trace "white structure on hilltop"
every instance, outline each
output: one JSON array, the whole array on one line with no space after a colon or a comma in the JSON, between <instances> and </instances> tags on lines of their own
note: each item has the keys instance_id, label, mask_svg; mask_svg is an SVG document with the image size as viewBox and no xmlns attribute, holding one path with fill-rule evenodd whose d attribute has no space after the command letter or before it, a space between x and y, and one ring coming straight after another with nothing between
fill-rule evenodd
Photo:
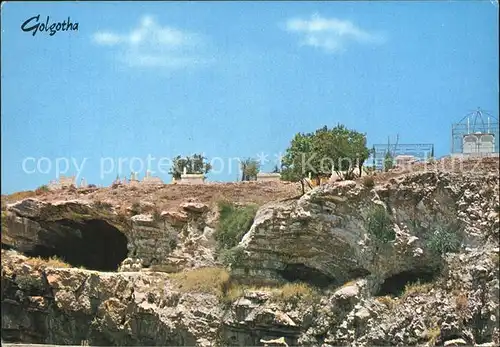
<instances>
[{"instance_id":1,"label":"white structure on hilltop","mask_svg":"<svg viewBox=\"0 0 500 347\"><path fill-rule=\"evenodd\" d=\"M500 136L499 131L499 124L498 119L486 112L478 108L477 110L468 114L457 123L452 125L452 147L451 152L454 157L469 157L498 156L500 152L498 140Z\"/></svg>"},{"instance_id":2,"label":"white structure on hilltop","mask_svg":"<svg viewBox=\"0 0 500 347\"><path fill-rule=\"evenodd\" d=\"M155 176L151 176L151 171L149 170L146 171L146 176L143 178L142 183L147 184L156 184L160 185L165 183L159 177Z\"/></svg>"},{"instance_id":3,"label":"white structure on hilltop","mask_svg":"<svg viewBox=\"0 0 500 347\"><path fill-rule=\"evenodd\" d=\"M55 190L66 189L72 187L76 187L75 178L75 176L71 176L67 177L63 175L61 175L58 180L56 180L50 181L48 185L47 185L50 190Z\"/></svg>"},{"instance_id":4,"label":"white structure on hilltop","mask_svg":"<svg viewBox=\"0 0 500 347\"><path fill-rule=\"evenodd\" d=\"M258 173L257 174L257 181L260 182L276 182L281 180L281 174L279 173L270 173L260 172Z\"/></svg>"}]
</instances>

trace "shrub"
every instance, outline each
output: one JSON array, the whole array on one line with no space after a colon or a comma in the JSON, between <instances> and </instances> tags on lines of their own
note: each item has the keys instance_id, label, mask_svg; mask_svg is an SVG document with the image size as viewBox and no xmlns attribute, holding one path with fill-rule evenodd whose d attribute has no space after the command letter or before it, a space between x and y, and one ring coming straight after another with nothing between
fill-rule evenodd
<instances>
[{"instance_id":1,"label":"shrub","mask_svg":"<svg viewBox=\"0 0 500 347\"><path fill-rule=\"evenodd\" d=\"M47 185L43 185L39 187L35 190L35 194L37 195L40 195L44 193L49 192L49 189Z\"/></svg>"},{"instance_id":2,"label":"shrub","mask_svg":"<svg viewBox=\"0 0 500 347\"><path fill-rule=\"evenodd\" d=\"M434 229L427 242L427 247L433 252L437 254L443 255L446 253L455 253L459 251L461 246L462 240L462 232L459 226L455 225L441 226L443 225L437 225Z\"/></svg>"},{"instance_id":3,"label":"shrub","mask_svg":"<svg viewBox=\"0 0 500 347\"><path fill-rule=\"evenodd\" d=\"M387 172L393 168L394 166L394 159L390 152L387 152L384 159L384 171Z\"/></svg>"},{"instance_id":4,"label":"shrub","mask_svg":"<svg viewBox=\"0 0 500 347\"><path fill-rule=\"evenodd\" d=\"M141 213L141 206L139 202L134 202L131 207L131 211L132 215L137 215Z\"/></svg>"},{"instance_id":5,"label":"shrub","mask_svg":"<svg viewBox=\"0 0 500 347\"><path fill-rule=\"evenodd\" d=\"M391 241L395 240L395 232L393 229L393 224L390 216L386 210L382 206L376 205L369 210L367 215L366 228L368 232L374 236L379 240L385 243Z\"/></svg>"},{"instance_id":6,"label":"shrub","mask_svg":"<svg viewBox=\"0 0 500 347\"><path fill-rule=\"evenodd\" d=\"M242 263L242 260L244 256L244 252L243 248L237 246L227 250L226 249L222 250L220 254L220 258L222 263L227 266L234 265L238 265Z\"/></svg>"},{"instance_id":7,"label":"shrub","mask_svg":"<svg viewBox=\"0 0 500 347\"><path fill-rule=\"evenodd\" d=\"M43 291L44 287L44 284L41 277L40 276L36 276L36 274L32 274L34 275L25 275L17 276L15 280L19 288L19 289L27 291Z\"/></svg>"},{"instance_id":8,"label":"shrub","mask_svg":"<svg viewBox=\"0 0 500 347\"><path fill-rule=\"evenodd\" d=\"M99 201L101 200L97 200L93 202L95 203L94 204L95 208L103 210L110 210L112 208L112 204L105 202Z\"/></svg>"},{"instance_id":9,"label":"shrub","mask_svg":"<svg viewBox=\"0 0 500 347\"><path fill-rule=\"evenodd\" d=\"M155 208L153 211L152 216L154 220L154 221L158 222L162 220L161 213L159 210L160 209Z\"/></svg>"},{"instance_id":10,"label":"shrub","mask_svg":"<svg viewBox=\"0 0 500 347\"><path fill-rule=\"evenodd\" d=\"M374 177L369 175L370 176L364 176L362 182L364 186L371 189L372 188L375 186L375 182Z\"/></svg>"},{"instance_id":11,"label":"shrub","mask_svg":"<svg viewBox=\"0 0 500 347\"><path fill-rule=\"evenodd\" d=\"M219 202L219 208L220 216L219 223L216 230L215 237L218 243L219 250L230 249L236 246L241 240L244 235L250 228L253 222L258 206L255 205L239 206L229 202Z\"/></svg>"}]
</instances>

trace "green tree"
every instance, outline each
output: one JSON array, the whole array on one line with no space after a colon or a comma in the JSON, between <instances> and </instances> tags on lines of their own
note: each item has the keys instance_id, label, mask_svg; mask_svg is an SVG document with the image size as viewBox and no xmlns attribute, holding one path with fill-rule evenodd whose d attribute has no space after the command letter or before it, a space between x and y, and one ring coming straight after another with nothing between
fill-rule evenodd
<instances>
[{"instance_id":1,"label":"green tree","mask_svg":"<svg viewBox=\"0 0 500 347\"><path fill-rule=\"evenodd\" d=\"M257 178L257 174L259 173L260 169L260 165L259 161L251 158L248 158L241 161L240 162L240 166L242 174L242 181L247 181L256 180Z\"/></svg>"},{"instance_id":2,"label":"green tree","mask_svg":"<svg viewBox=\"0 0 500 347\"><path fill-rule=\"evenodd\" d=\"M311 169L306 167L306 161L313 156L312 143L313 133L297 133L292 140L290 145L282 159L282 166L281 177L283 180L295 182L300 182L302 187L302 194L305 194L305 183L309 184L306 179L309 174L316 175Z\"/></svg>"},{"instance_id":3,"label":"green tree","mask_svg":"<svg viewBox=\"0 0 500 347\"><path fill-rule=\"evenodd\" d=\"M309 176L314 179L319 183L321 177L329 176L334 171L341 177L345 179L352 179L354 176L354 171L357 167L361 171L364 162L368 159L370 152L366 145L366 136L354 130L351 130L342 125L338 125L330 129L326 126L317 130L313 133L304 134L300 133L296 134L287 150L283 159L283 165L282 178L286 180L296 181L300 181L304 192L304 179Z\"/></svg>"},{"instance_id":4,"label":"green tree","mask_svg":"<svg viewBox=\"0 0 500 347\"><path fill-rule=\"evenodd\" d=\"M211 170L212 166L203 155L199 154L195 154L191 156L182 157L179 155L173 159L173 163L171 168L169 172L176 180L180 179L185 167L188 174L206 174Z\"/></svg>"},{"instance_id":5,"label":"green tree","mask_svg":"<svg viewBox=\"0 0 500 347\"><path fill-rule=\"evenodd\" d=\"M394 167L394 159L390 152L388 151L387 150L384 160L384 171L386 172L390 170Z\"/></svg>"}]
</instances>

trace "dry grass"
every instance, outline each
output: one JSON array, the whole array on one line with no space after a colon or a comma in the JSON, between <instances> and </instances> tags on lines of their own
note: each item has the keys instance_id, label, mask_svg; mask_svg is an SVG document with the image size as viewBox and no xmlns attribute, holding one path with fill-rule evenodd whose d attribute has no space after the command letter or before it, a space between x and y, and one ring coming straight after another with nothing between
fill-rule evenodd
<instances>
[{"instance_id":1,"label":"dry grass","mask_svg":"<svg viewBox=\"0 0 500 347\"><path fill-rule=\"evenodd\" d=\"M362 183L365 187L369 188L373 188L375 185L375 181L374 177L370 175L371 176L364 176L362 179Z\"/></svg>"},{"instance_id":2,"label":"dry grass","mask_svg":"<svg viewBox=\"0 0 500 347\"><path fill-rule=\"evenodd\" d=\"M381 297L377 297L376 300L387 307L390 311L391 310L396 306L396 300L390 296L383 296Z\"/></svg>"},{"instance_id":3,"label":"dry grass","mask_svg":"<svg viewBox=\"0 0 500 347\"><path fill-rule=\"evenodd\" d=\"M405 287L404 291L403 296L402 295L403 300L410 296L414 295L415 294L423 294L427 293L431 290L433 286L432 283L427 283L421 284L418 282L414 283L408 284Z\"/></svg>"},{"instance_id":4,"label":"dry grass","mask_svg":"<svg viewBox=\"0 0 500 347\"><path fill-rule=\"evenodd\" d=\"M427 330L426 335L427 338L430 346L434 346L436 343L441 333L440 328L439 326L434 326L434 327Z\"/></svg>"},{"instance_id":5,"label":"dry grass","mask_svg":"<svg viewBox=\"0 0 500 347\"><path fill-rule=\"evenodd\" d=\"M235 203L261 205L273 201L295 197L301 193L300 183L278 182L251 182L208 183L197 185L167 184L158 186L139 185L135 186L121 186L114 188L108 187L90 190L86 189L51 191L36 198L47 202L69 199L84 199L92 201L108 201L115 205L121 205L119 213L126 215L128 207L139 201L146 200L153 203L161 211L178 210L183 202L191 198L202 203L215 207L218 201L225 200ZM12 201L12 196L8 196L8 200ZM30 193L35 196L34 192Z\"/></svg>"},{"instance_id":6,"label":"dry grass","mask_svg":"<svg viewBox=\"0 0 500 347\"><path fill-rule=\"evenodd\" d=\"M2 197L2 205L10 203L28 198L33 197L37 195L35 191L21 191L9 195L3 196Z\"/></svg>"},{"instance_id":7,"label":"dry grass","mask_svg":"<svg viewBox=\"0 0 500 347\"><path fill-rule=\"evenodd\" d=\"M184 293L191 293L195 292L213 294L218 296L220 300L227 303L235 300L243 296L247 292L257 291L271 293L270 300L281 303L313 302L319 297L316 291L308 285L303 283L290 283L275 287L269 286L247 285L238 284L232 281L230 274L224 268L209 267L205 267L184 272L171 274L169 276L172 280L177 290Z\"/></svg>"},{"instance_id":8,"label":"dry grass","mask_svg":"<svg viewBox=\"0 0 500 347\"><path fill-rule=\"evenodd\" d=\"M39 257L30 257L26 259L26 263L36 268L54 267L55 268L69 268L73 267L69 264L58 258L54 256L48 259Z\"/></svg>"},{"instance_id":9,"label":"dry grass","mask_svg":"<svg viewBox=\"0 0 500 347\"><path fill-rule=\"evenodd\" d=\"M271 298L273 301L285 303L303 301L312 303L314 301L318 298L318 294L313 288L308 285L304 283L287 283L281 287L273 290L273 294Z\"/></svg>"},{"instance_id":10,"label":"dry grass","mask_svg":"<svg viewBox=\"0 0 500 347\"><path fill-rule=\"evenodd\" d=\"M204 267L206 268L201 268L179 273L171 274L170 278L173 280L178 290L185 293L194 292L208 293L220 296L224 296L228 291L230 287L230 275L225 269L212 267Z\"/></svg>"},{"instance_id":11,"label":"dry grass","mask_svg":"<svg viewBox=\"0 0 500 347\"><path fill-rule=\"evenodd\" d=\"M468 307L469 301L466 294L462 292L459 293L455 295L455 304L457 312L460 317L464 317L466 316Z\"/></svg>"}]
</instances>

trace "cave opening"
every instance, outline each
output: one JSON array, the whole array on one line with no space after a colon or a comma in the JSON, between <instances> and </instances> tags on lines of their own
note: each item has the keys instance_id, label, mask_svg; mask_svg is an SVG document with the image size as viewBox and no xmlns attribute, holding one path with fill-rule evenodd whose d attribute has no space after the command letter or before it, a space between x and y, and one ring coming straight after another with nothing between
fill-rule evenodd
<instances>
[{"instance_id":1,"label":"cave opening","mask_svg":"<svg viewBox=\"0 0 500 347\"><path fill-rule=\"evenodd\" d=\"M409 285L420 283L420 284L429 283L435 280L438 274L438 271L431 269L415 269L417 270L404 271L387 278L382 284L376 296L401 296L404 291L406 286Z\"/></svg>"},{"instance_id":2,"label":"cave opening","mask_svg":"<svg viewBox=\"0 0 500 347\"><path fill-rule=\"evenodd\" d=\"M313 268L307 266L303 264L287 264L283 270L278 271L279 275L284 279L290 282L304 282L317 287L321 288L325 288L335 282L335 279Z\"/></svg>"},{"instance_id":3,"label":"cave opening","mask_svg":"<svg viewBox=\"0 0 500 347\"><path fill-rule=\"evenodd\" d=\"M27 256L34 257L49 258L55 256L59 258L74 267L83 267L87 269L101 271L116 271L121 263L127 256L128 252L127 245L127 238L120 230L103 220L96 219L86 220L74 220L65 219L56 221L43 223L47 231L40 235L37 245L28 250L23 250Z\"/></svg>"}]
</instances>

